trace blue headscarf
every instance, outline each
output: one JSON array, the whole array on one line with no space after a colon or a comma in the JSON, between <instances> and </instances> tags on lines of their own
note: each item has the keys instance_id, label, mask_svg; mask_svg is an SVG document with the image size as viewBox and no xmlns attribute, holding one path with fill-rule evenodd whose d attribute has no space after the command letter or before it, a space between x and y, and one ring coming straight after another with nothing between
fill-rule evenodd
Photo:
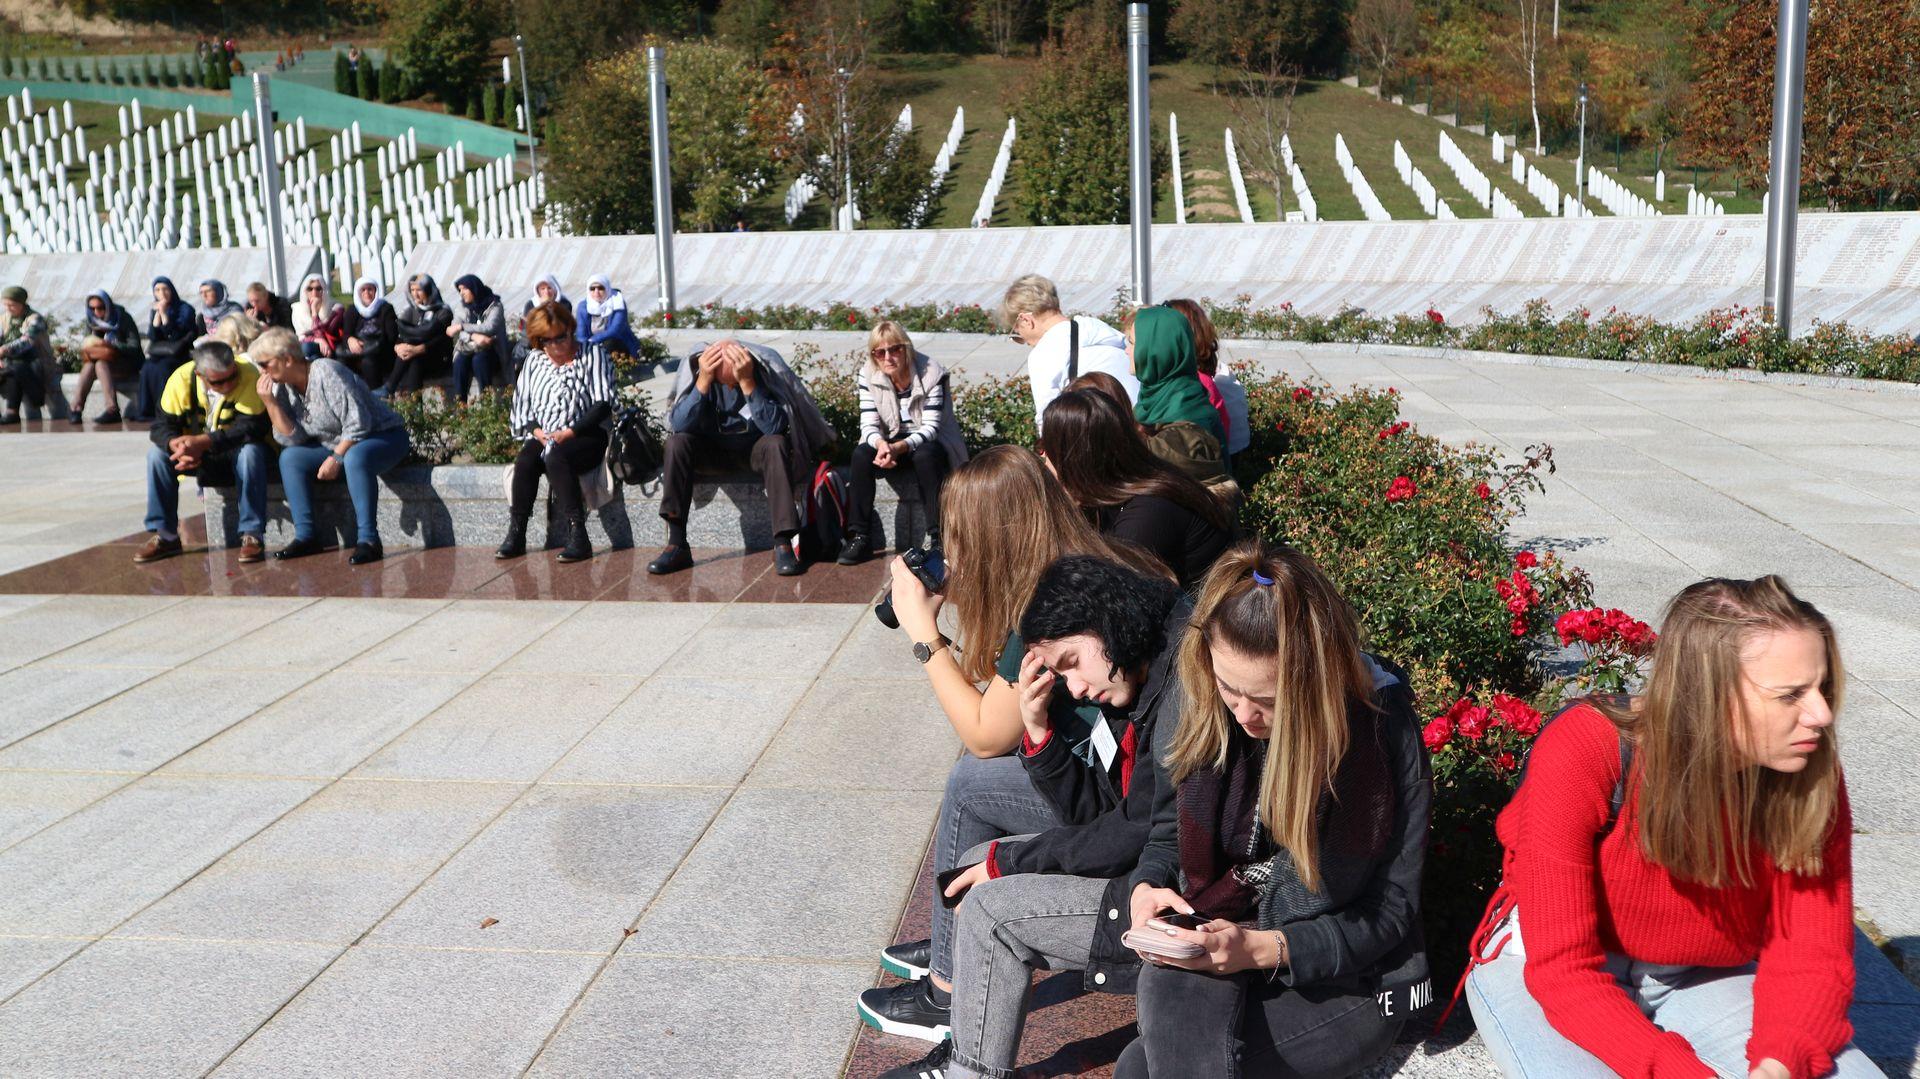
<instances>
[{"instance_id":1,"label":"blue headscarf","mask_svg":"<svg viewBox=\"0 0 1920 1079\"><path fill-rule=\"evenodd\" d=\"M94 316L90 306L86 308L86 323L89 329L103 336L113 336L122 332L124 310L118 307L105 289L99 289L89 294L88 299L98 299L103 303L106 313L104 318Z\"/></svg>"},{"instance_id":2,"label":"blue headscarf","mask_svg":"<svg viewBox=\"0 0 1920 1079\"><path fill-rule=\"evenodd\" d=\"M476 275L469 273L457 278L454 284L456 289L465 288L473 295L472 304L464 304L467 308L467 315L470 320L478 319L497 298L494 292Z\"/></svg>"},{"instance_id":3,"label":"blue headscarf","mask_svg":"<svg viewBox=\"0 0 1920 1079\"><path fill-rule=\"evenodd\" d=\"M182 298L170 278L158 275L153 281L149 291L164 283L173 297L164 310L159 312L167 324L182 324L195 320L196 314L192 305Z\"/></svg>"}]
</instances>

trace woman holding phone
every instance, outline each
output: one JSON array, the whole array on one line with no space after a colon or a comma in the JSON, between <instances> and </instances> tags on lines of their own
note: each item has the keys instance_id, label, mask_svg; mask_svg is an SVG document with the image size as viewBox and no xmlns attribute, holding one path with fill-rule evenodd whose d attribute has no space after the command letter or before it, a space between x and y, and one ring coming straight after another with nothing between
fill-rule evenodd
<instances>
[{"instance_id":1,"label":"woman holding phone","mask_svg":"<svg viewBox=\"0 0 1920 1079\"><path fill-rule=\"evenodd\" d=\"M1378 1059L1392 1044L1409 1012L1431 998L1418 903L1431 797L1431 776L1406 676L1362 652L1357 618L1330 580L1301 552L1252 540L1226 551L1206 577L1177 661L1187 705L1163 763L1169 781L1158 783L1151 838L1133 876L1132 929L1124 940L1146 959L1137 986L1140 1036L1122 1053L1116 1077L1350 1075Z\"/></svg>"}]
</instances>

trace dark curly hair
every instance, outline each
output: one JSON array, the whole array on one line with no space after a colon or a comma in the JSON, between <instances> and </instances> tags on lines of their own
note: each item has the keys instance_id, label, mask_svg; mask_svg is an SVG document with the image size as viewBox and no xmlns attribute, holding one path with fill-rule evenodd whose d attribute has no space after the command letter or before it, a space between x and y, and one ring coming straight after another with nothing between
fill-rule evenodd
<instances>
[{"instance_id":1,"label":"dark curly hair","mask_svg":"<svg viewBox=\"0 0 1920 1079\"><path fill-rule=\"evenodd\" d=\"M1042 571L1019 625L1020 636L1027 645L1084 634L1098 637L1114 670L1139 670L1166 648L1165 622L1180 593L1177 585L1096 557L1075 555L1059 559Z\"/></svg>"}]
</instances>

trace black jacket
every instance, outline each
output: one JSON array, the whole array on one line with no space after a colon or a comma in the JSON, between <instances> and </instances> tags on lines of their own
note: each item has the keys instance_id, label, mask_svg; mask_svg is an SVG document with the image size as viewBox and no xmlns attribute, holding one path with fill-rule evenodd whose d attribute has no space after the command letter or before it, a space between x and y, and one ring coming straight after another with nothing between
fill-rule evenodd
<instances>
[{"instance_id":1,"label":"black jacket","mask_svg":"<svg viewBox=\"0 0 1920 1079\"><path fill-rule=\"evenodd\" d=\"M150 318L148 336L149 344L148 353L151 358L179 361L185 359L192 342L203 333L201 320L196 313L192 318L161 324L155 316Z\"/></svg>"},{"instance_id":2,"label":"black jacket","mask_svg":"<svg viewBox=\"0 0 1920 1079\"><path fill-rule=\"evenodd\" d=\"M393 304L381 303L370 320L362 317L354 305L345 305L342 320L342 329L345 337L360 338L369 353L391 348L397 338L396 319ZM370 321L374 328L373 336L364 336L362 332L365 324Z\"/></svg>"},{"instance_id":3,"label":"black jacket","mask_svg":"<svg viewBox=\"0 0 1920 1079\"><path fill-rule=\"evenodd\" d=\"M1328 986L1374 994L1395 991L1394 1014L1405 1014L1432 1002L1419 906L1432 794L1431 768L1406 671L1375 658L1374 664L1390 681L1377 678L1373 706L1356 705L1348 716L1353 740L1370 739L1383 750L1393 790L1336 791L1339 806L1357 806L1377 798L1391 803L1391 829L1376 856L1343 851L1323 840L1321 851L1322 892L1306 894L1287 854L1268 843L1270 882L1261 891L1256 928L1285 931L1291 965L1275 977L1289 986ZM1169 783L1158 787L1151 838L1130 881L1128 893L1139 884L1180 889L1178 789ZM1318 912L1301 914L1291 905L1304 895Z\"/></svg>"},{"instance_id":4,"label":"black jacket","mask_svg":"<svg viewBox=\"0 0 1920 1079\"><path fill-rule=\"evenodd\" d=\"M445 334L454 317L449 306L443 303L435 307L429 317L408 301L396 316L396 328L399 341L411 344L424 344L434 348L443 348L450 352L452 347L452 340Z\"/></svg>"},{"instance_id":5,"label":"black jacket","mask_svg":"<svg viewBox=\"0 0 1920 1079\"><path fill-rule=\"evenodd\" d=\"M1083 823L1052 828L1023 842L1003 844L996 849L995 864L1001 874L1028 872L1109 878L1102 904L1107 914L1099 919L1083 984L1089 990L1130 994L1137 976L1139 957L1119 942L1129 925L1131 874L1150 836L1158 790L1166 778L1160 759L1176 732L1184 700L1174 661L1192 613L1191 603L1183 597L1176 600L1165 620L1166 638L1159 655L1150 664L1141 691L1124 716L1108 717L1118 740L1130 724L1134 730L1136 763L1124 799ZM1098 780L1089 782L1093 772L1051 738L1035 755L1022 758L1034 787L1069 819L1099 796Z\"/></svg>"},{"instance_id":6,"label":"black jacket","mask_svg":"<svg viewBox=\"0 0 1920 1079\"><path fill-rule=\"evenodd\" d=\"M1153 554L1174 573L1182 589L1196 591L1213 564L1232 542L1231 534L1183 505L1156 495L1139 495L1120 506L1104 510L1098 516L1099 530L1111 537L1127 541Z\"/></svg>"}]
</instances>

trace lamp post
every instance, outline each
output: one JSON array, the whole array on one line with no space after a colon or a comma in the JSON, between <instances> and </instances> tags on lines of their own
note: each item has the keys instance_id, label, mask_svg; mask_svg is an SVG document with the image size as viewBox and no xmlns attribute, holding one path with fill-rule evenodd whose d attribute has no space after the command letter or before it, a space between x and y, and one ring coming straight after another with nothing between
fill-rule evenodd
<instances>
[{"instance_id":1,"label":"lamp post","mask_svg":"<svg viewBox=\"0 0 1920 1079\"><path fill-rule=\"evenodd\" d=\"M668 91L663 47L655 45L647 48L650 142L655 220L655 232L660 309L670 315L675 310L675 293L673 259L673 220L667 104Z\"/></svg>"},{"instance_id":2,"label":"lamp post","mask_svg":"<svg viewBox=\"0 0 1920 1079\"><path fill-rule=\"evenodd\" d=\"M269 76L257 72L252 74L255 120L261 179L261 195L266 223L266 242L271 286L277 295L286 295L288 284L280 199L280 174L275 151L275 133Z\"/></svg>"},{"instance_id":3,"label":"lamp post","mask_svg":"<svg viewBox=\"0 0 1920 1079\"><path fill-rule=\"evenodd\" d=\"M536 182L536 189L540 188L536 144L533 128L534 118L531 101L531 88L524 52L524 41L522 36L516 33L513 39L518 59L523 101L524 127L528 139L530 168Z\"/></svg>"},{"instance_id":4,"label":"lamp post","mask_svg":"<svg viewBox=\"0 0 1920 1079\"><path fill-rule=\"evenodd\" d=\"M1778 333L1783 337L1790 337L1796 249L1797 214L1800 186L1805 67L1809 9L1808 0L1781 0L1779 7L1774 110L1767 212L1767 257L1764 298L1772 310Z\"/></svg>"},{"instance_id":5,"label":"lamp post","mask_svg":"<svg viewBox=\"0 0 1920 1079\"><path fill-rule=\"evenodd\" d=\"M1131 298L1137 307L1151 304L1151 266L1150 233L1153 198L1150 151L1151 123L1149 102L1148 3L1135 2L1128 5L1128 38L1130 230L1132 265Z\"/></svg>"},{"instance_id":6,"label":"lamp post","mask_svg":"<svg viewBox=\"0 0 1920 1079\"><path fill-rule=\"evenodd\" d=\"M1585 211L1584 201L1587 189L1585 155L1586 120L1587 116L1588 90L1587 84L1583 81L1579 85L1579 148L1576 178L1576 199L1581 211Z\"/></svg>"},{"instance_id":7,"label":"lamp post","mask_svg":"<svg viewBox=\"0 0 1920 1079\"><path fill-rule=\"evenodd\" d=\"M841 153L840 158L844 182L844 216L839 223L841 230L850 232L854 226L854 202L851 169L851 139L846 112L846 96L850 73L846 68L838 68L836 72L837 123L840 134Z\"/></svg>"}]
</instances>

